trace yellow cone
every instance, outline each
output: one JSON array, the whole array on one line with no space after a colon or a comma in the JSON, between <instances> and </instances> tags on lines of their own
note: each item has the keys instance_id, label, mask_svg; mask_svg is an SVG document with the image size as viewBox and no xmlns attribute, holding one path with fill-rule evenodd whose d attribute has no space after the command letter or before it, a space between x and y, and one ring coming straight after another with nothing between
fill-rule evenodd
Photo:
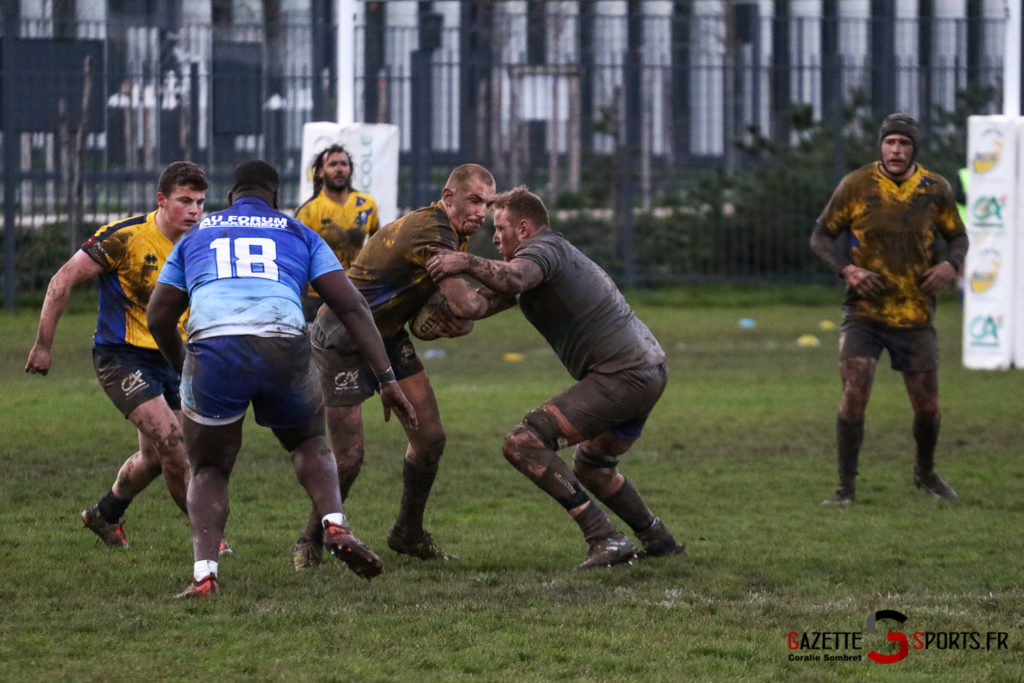
<instances>
[{"instance_id":1,"label":"yellow cone","mask_svg":"<svg viewBox=\"0 0 1024 683\"><path fill-rule=\"evenodd\" d=\"M820 346L820 340L813 335L807 334L800 336L797 340L797 345L801 347L815 347Z\"/></svg>"},{"instance_id":2,"label":"yellow cone","mask_svg":"<svg viewBox=\"0 0 1024 683\"><path fill-rule=\"evenodd\" d=\"M504 362L521 362L525 359L525 355L521 353L513 352L504 353L503 358Z\"/></svg>"}]
</instances>

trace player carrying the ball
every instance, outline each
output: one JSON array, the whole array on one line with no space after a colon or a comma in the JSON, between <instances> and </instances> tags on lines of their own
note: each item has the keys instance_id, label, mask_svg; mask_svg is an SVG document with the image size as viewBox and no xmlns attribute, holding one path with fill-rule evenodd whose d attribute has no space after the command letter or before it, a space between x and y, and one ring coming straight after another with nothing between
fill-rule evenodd
<instances>
[{"instance_id":1,"label":"player carrying the ball","mask_svg":"<svg viewBox=\"0 0 1024 683\"><path fill-rule=\"evenodd\" d=\"M486 259L449 249L437 250L427 269L439 283L464 272L485 285L474 293L472 313L456 312L478 320L518 304L525 316L547 340L577 383L533 410L505 438L501 450L508 461L543 491L556 500L578 524L590 548L580 570L630 562L637 554L635 544L620 532L586 492L593 494L629 526L643 545L642 557L685 554L684 544L678 543L659 518L651 512L634 486L617 469L620 458L635 442L667 382L666 355L649 329L639 320L607 273L549 227L547 210L540 198L521 186L495 197L494 242L504 261ZM576 445L571 469L558 455L557 450Z\"/></svg>"},{"instance_id":2,"label":"player carrying the ball","mask_svg":"<svg viewBox=\"0 0 1024 683\"><path fill-rule=\"evenodd\" d=\"M484 166L466 163L454 169L445 184L440 200L403 216L373 234L356 257L346 274L367 300L390 359L393 374L418 415L419 429L406 429L408 444L403 463L403 493L397 518L386 541L393 551L422 559L450 559L423 527L424 512L446 442L435 395L405 327L439 290L454 310L474 292L465 281L457 278L435 282L426 271L432 248L465 251L469 240L489 215L495 191L494 177ZM364 461L364 443L361 404L373 395L383 378L375 375L358 352L348 332L331 309L322 307L310 328L310 338L323 389L328 427L336 457L342 499L346 499ZM300 570L320 565L323 550L317 532L318 516L311 514L308 526L293 547L293 568ZM470 332L470 323L442 316L437 318L435 335L454 337Z\"/></svg>"}]
</instances>

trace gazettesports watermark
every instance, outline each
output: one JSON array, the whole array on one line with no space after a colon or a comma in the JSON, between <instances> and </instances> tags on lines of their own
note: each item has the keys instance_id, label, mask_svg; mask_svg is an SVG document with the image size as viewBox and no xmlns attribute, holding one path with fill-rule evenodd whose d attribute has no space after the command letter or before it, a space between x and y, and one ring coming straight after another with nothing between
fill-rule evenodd
<instances>
[{"instance_id":1,"label":"gazettesports watermark","mask_svg":"<svg viewBox=\"0 0 1024 683\"><path fill-rule=\"evenodd\" d=\"M1009 633L1004 631L916 631L908 633L903 630L894 630L909 620L907 616L896 610L884 609L868 615L864 631L790 631L786 637L786 646L790 650L787 660L797 662L860 662L866 660L879 664L895 664L907 658L912 651L949 650L997 651L1009 649ZM894 622L893 627L886 634L886 644L874 643L879 639L864 635L878 633L879 622Z\"/></svg>"}]
</instances>

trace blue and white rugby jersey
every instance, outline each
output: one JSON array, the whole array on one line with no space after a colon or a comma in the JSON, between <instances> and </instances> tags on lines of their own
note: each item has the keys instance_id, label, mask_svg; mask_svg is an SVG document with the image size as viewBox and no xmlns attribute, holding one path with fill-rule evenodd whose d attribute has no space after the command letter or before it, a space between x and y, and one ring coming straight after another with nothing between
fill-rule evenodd
<instances>
[{"instance_id":1,"label":"blue and white rugby jersey","mask_svg":"<svg viewBox=\"0 0 1024 683\"><path fill-rule=\"evenodd\" d=\"M313 230L296 220L273 209L261 199L244 197L225 210L211 214L189 230L173 248L157 280L188 292L191 307L186 329L189 340L228 335L289 336L304 334L305 322L301 306L301 294L309 281L342 267L332 249Z\"/></svg>"}]
</instances>

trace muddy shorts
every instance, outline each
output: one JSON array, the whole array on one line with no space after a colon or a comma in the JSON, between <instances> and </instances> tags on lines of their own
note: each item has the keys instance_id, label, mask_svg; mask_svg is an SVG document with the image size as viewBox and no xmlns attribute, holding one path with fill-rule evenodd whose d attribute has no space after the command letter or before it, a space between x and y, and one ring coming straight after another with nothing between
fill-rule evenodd
<instances>
[{"instance_id":1,"label":"muddy shorts","mask_svg":"<svg viewBox=\"0 0 1024 683\"><path fill-rule=\"evenodd\" d=\"M839 339L840 359L851 358L879 358L883 349L889 350L892 369L901 372L920 372L936 370L939 365L939 357L937 335L934 327L914 328L895 328L875 324L854 318L843 319Z\"/></svg>"},{"instance_id":2,"label":"muddy shorts","mask_svg":"<svg viewBox=\"0 0 1024 683\"><path fill-rule=\"evenodd\" d=\"M667 383L667 370L665 364L607 374L597 373L588 374L577 384L556 396L551 400L586 441L609 431L620 438L632 441L638 439L651 411L663 392Z\"/></svg>"},{"instance_id":3,"label":"muddy shorts","mask_svg":"<svg viewBox=\"0 0 1024 683\"><path fill-rule=\"evenodd\" d=\"M180 410L181 404L179 393L180 381L178 373L173 370L159 351L128 345L96 345L92 351L94 368L98 379L105 392L121 413L126 417L141 404L162 395L172 410Z\"/></svg>"},{"instance_id":4,"label":"muddy shorts","mask_svg":"<svg viewBox=\"0 0 1024 683\"><path fill-rule=\"evenodd\" d=\"M320 385L326 406L351 406L361 404L376 392L378 385L375 375L359 351L350 350L352 346L344 335L337 335L328 349L318 344L318 337L314 334L312 346L313 357L319 372ZM384 345L396 379L400 380L422 372L424 368L407 333L403 328L397 335L384 339Z\"/></svg>"},{"instance_id":5,"label":"muddy shorts","mask_svg":"<svg viewBox=\"0 0 1024 683\"><path fill-rule=\"evenodd\" d=\"M307 336L266 337L238 335L215 337L188 342L182 377L182 394L183 412L195 422L211 426L230 424L242 418L251 402L256 423L274 429L291 429L305 426L319 419L319 433L323 433L322 402L312 369Z\"/></svg>"}]
</instances>

